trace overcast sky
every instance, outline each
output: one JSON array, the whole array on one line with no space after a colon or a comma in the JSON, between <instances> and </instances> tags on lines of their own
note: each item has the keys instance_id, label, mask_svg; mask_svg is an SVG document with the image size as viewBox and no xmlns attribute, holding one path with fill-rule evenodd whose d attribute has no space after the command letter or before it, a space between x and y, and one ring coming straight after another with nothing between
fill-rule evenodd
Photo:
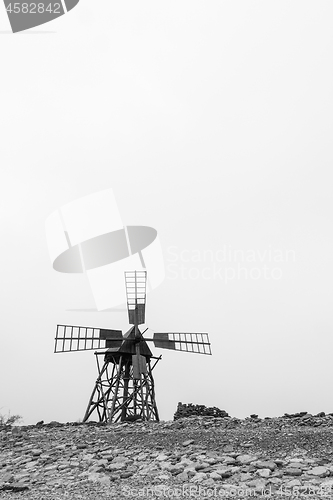
<instances>
[{"instance_id":1,"label":"overcast sky","mask_svg":"<svg viewBox=\"0 0 333 500\"><path fill-rule=\"evenodd\" d=\"M44 228L47 215L70 201L111 186L125 225L147 225L157 229L165 258L166 278L147 298L147 325L157 331L209 332L213 357L157 350L164 357L155 370L156 393L161 419L172 419L178 401L216 406L240 418L256 412L261 417L299 411L333 412L331 397L333 332L332 304L332 171L333 5L331 1L204 1L188 0L110 2L81 0L77 7L54 22L12 36L5 10L0 6L1 77L0 81L1 329L0 374L0 413L21 414L26 425L42 420L74 421L82 418L97 376L94 353L52 354L56 323L127 329L127 312L78 312L96 307L85 276L54 272L48 253Z\"/></svg>"}]
</instances>

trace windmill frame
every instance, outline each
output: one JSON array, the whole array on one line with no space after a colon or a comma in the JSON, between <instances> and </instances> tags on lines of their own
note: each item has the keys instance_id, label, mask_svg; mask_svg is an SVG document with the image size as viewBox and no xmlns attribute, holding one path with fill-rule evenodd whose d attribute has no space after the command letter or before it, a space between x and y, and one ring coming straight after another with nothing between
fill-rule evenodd
<instances>
[{"instance_id":1,"label":"windmill frame","mask_svg":"<svg viewBox=\"0 0 333 500\"><path fill-rule=\"evenodd\" d=\"M85 422L96 413L100 422L115 422L138 419L159 421L159 415L156 402L153 370L163 356L155 357L148 346L149 341L157 348L208 355L212 355L208 333L155 332L152 338L143 337L148 328L141 332L138 326L145 323L146 288L147 271L127 271L125 275L126 292L129 323L133 326L124 334L119 330L115 330L67 325L57 325L54 353L101 349L105 352L95 352L98 374L97 379L89 400L83 420ZM104 356L103 365L100 361L100 355Z\"/></svg>"}]
</instances>

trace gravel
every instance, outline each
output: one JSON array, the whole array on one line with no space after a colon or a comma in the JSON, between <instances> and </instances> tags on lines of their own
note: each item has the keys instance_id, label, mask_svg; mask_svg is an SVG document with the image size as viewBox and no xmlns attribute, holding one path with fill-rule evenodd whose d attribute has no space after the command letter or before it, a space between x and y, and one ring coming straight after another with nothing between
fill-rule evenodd
<instances>
[{"instance_id":1,"label":"gravel","mask_svg":"<svg viewBox=\"0 0 333 500\"><path fill-rule=\"evenodd\" d=\"M315 416L302 412L281 417L260 419L256 416L242 420L237 418L201 416L181 418L173 422L140 422L113 424L51 423L0 429L0 498L43 500L101 500L115 498L205 498L210 497L243 498L249 496L278 498L296 496L309 496L316 498L331 496L333 481L333 416L322 414Z\"/></svg>"}]
</instances>

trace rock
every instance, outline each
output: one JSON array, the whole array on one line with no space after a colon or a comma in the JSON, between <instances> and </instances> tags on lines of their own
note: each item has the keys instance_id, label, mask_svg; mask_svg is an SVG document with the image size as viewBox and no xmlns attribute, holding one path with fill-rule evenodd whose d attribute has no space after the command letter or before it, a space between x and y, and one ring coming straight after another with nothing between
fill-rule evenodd
<instances>
[{"instance_id":1,"label":"rock","mask_svg":"<svg viewBox=\"0 0 333 500\"><path fill-rule=\"evenodd\" d=\"M297 479L294 479L289 481L284 485L288 488L292 488L297 487L302 485L301 481Z\"/></svg>"},{"instance_id":2,"label":"rock","mask_svg":"<svg viewBox=\"0 0 333 500\"><path fill-rule=\"evenodd\" d=\"M254 480L247 482L247 485L251 487L252 488L254 488L257 493L261 493L265 488L267 483L266 482L264 479L257 479L255 480Z\"/></svg>"},{"instance_id":3,"label":"rock","mask_svg":"<svg viewBox=\"0 0 333 500\"><path fill-rule=\"evenodd\" d=\"M38 456L42 455L42 450L40 449L33 449L32 451L31 449L31 454L35 457L40 457Z\"/></svg>"},{"instance_id":4,"label":"rock","mask_svg":"<svg viewBox=\"0 0 333 500\"><path fill-rule=\"evenodd\" d=\"M28 469L34 468L37 464L37 461L33 461L29 462L25 464L25 468Z\"/></svg>"},{"instance_id":5,"label":"rock","mask_svg":"<svg viewBox=\"0 0 333 500\"><path fill-rule=\"evenodd\" d=\"M208 489L210 488L214 488L215 486L215 480L213 478L209 477L208 479L203 480L201 484L206 488Z\"/></svg>"},{"instance_id":6,"label":"rock","mask_svg":"<svg viewBox=\"0 0 333 500\"><path fill-rule=\"evenodd\" d=\"M120 474L120 478L123 479L125 479L130 477L134 474L132 472L126 471L125 472L121 472Z\"/></svg>"},{"instance_id":7,"label":"rock","mask_svg":"<svg viewBox=\"0 0 333 500\"><path fill-rule=\"evenodd\" d=\"M257 461L253 463L254 466L260 469L267 469L267 468L273 471L276 469L277 465L272 461Z\"/></svg>"},{"instance_id":8,"label":"rock","mask_svg":"<svg viewBox=\"0 0 333 500\"><path fill-rule=\"evenodd\" d=\"M259 469L257 472L258 475L263 478L268 478L271 474L271 470L269 469Z\"/></svg>"},{"instance_id":9,"label":"rock","mask_svg":"<svg viewBox=\"0 0 333 500\"><path fill-rule=\"evenodd\" d=\"M216 470L215 472L219 474L222 478L227 478L232 476L232 472L230 467L228 468L221 468L221 467L217 469Z\"/></svg>"},{"instance_id":10,"label":"rock","mask_svg":"<svg viewBox=\"0 0 333 500\"><path fill-rule=\"evenodd\" d=\"M120 479L120 475L112 473L113 474L111 474L108 476L110 481L112 481L112 482Z\"/></svg>"},{"instance_id":11,"label":"rock","mask_svg":"<svg viewBox=\"0 0 333 500\"><path fill-rule=\"evenodd\" d=\"M199 463L195 465L195 470L199 471L200 470L204 469L209 468L209 464L205 462L201 462L203 463Z\"/></svg>"},{"instance_id":12,"label":"rock","mask_svg":"<svg viewBox=\"0 0 333 500\"><path fill-rule=\"evenodd\" d=\"M111 471L111 472L118 471L119 471L126 468L126 464L124 462L121 462L117 463L110 463L109 465L105 466L105 469Z\"/></svg>"},{"instance_id":13,"label":"rock","mask_svg":"<svg viewBox=\"0 0 333 500\"><path fill-rule=\"evenodd\" d=\"M180 473L180 474L176 476L176 479L180 482L187 482L189 477L187 471L184 471Z\"/></svg>"},{"instance_id":14,"label":"rock","mask_svg":"<svg viewBox=\"0 0 333 500\"><path fill-rule=\"evenodd\" d=\"M28 485L23 483L18 482L16 483L9 483L5 484L0 488L3 490L10 490L15 492L28 490L29 488L29 486Z\"/></svg>"},{"instance_id":15,"label":"rock","mask_svg":"<svg viewBox=\"0 0 333 500\"><path fill-rule=\"evenodd\" d=\"M244 465L246 464L250 464L251 462L255 462L257 459L257 457L250 455L246 455L247 454L243 455L239 455L237 458L237 462L238 462Z\"/></svg>"},{"instance_id":16,"label":"rock","mask_svg":"<svg viewBox=\"0 0 333 500\"><path fill-rule=\"evenodd\" d=\"M302 467L303 463L302 465L302 460L290 460L289 465L288 463L288 467L294 467L298 468Z\"/></svg>"},{"instance_id":17,"label":"rock","mask_svg":"<svg viewBox=\"0 0 333 500\"><path fill-rule=\"evenodd\" d=\"M10 482L12 482L14 479L14 475L11 473L5 473L0 476L0 481L5 483Z\"/></svg>"},{"instance_id":18,"label":"rock","mask_svg":"<svg viewBox=\"0 0 333 500\"><path fill-rule=\"evenodd\" d=\"M315 467L307 471L307 475L308 474L321 477L326 477L329 473L328 469L327 468L322 466L317 466L319 467Z\"/></svg>"},{"instance_id":19,"label":"rock","mask_svg":"<svg viewBox=\"0 0 333 500\"><path fill-rule=\"evenodd\" d=\"M104 474L94 473L88 475L88 480L93 482L97 482L105 485L108 486L110 485L110 477Z\"/></svg>"},{"instance_id":20,"label":"rock","mask_svg":"<svg viewBox=\"0 0 333 500\"><path fill-rule=\"evenodd\" d=\"M49 471L53 471L57 470L58 466L56 463L55 465L53 465L45 466L44 469L45 472Z\"/></svg>"},{"instance_id":21,"label":"rock","mask_svg":"<svg viewBox=\"0 0 333 500\"><path fill-rule=\"evenodd\" d=\"M248 481L252 479L252 475L249 473L241 473L240 476L240 481L243 482Z\"/></svg>"},{"instance_id":22,"label":"rock","mask_svg":"<svg viewBox=\"0 0 333 500\"><path fill-rule=\"evenodd\" d=\"M297 476L301 476L302 474L302 470L298 468L290 467L285 469L284 474L288 475Z\"/></svg>"},{"instance_id":23,"label":"rock","mask_svg":"<svg viewBox=\"0 0 333 500\"><path fill-rule=\"evenodd\" d=\"M191 478L190 482L199 483L203 481L203 480L207 478L207 474L202 472L198 472Z\"/></svg>"},{"instance_id":24,"label":"rock","mask_svg":"<svg viewBox=\"0 0 333 500\"><path fill-rule=\"evenodd\" d=\"M329 479L325 480L321 483L324 488L329 488L329 489L333 488L333 478L331 479Z\"/></svg>"},{"instance_id":25,"label":"rock","mask_svg":"<svg viewBox=\"0 0 333 500\"><path fill-rule=\"evenodd\" d=\"M182 446L186 447L192 444L193 442L194 444L194 440L192 439L188 440L187 440L182 443Z\"/></svg>"},{"instance_id":26,"label":"rock","mask_svg":"<svg viewBox=\"0 0 333 500\"><path fill-rule=\"evenodd\" d=\"M219 474L215 471L214 471L210 473L209 472L209 477L215 480L221 480L221 475Z\"/></svg>"}]
</instances>

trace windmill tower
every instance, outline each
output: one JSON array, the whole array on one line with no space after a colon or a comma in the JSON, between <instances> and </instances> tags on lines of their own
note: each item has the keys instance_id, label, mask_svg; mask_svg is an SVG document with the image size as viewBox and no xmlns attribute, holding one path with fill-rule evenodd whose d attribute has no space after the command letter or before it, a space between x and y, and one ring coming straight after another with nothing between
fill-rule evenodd
<instances>
[{"instance_id":1,"label":"windmill tower","mask_svg":"<svg viewBox=\"0 0 333 500\"><path fill-rule=\"evenodd\" d=\"M130 271L125 273L127 304L130 329L123 335L121 330L114 330L64 325L57 325L57 329L55 341L55 353L85 350L104 349L95 353L98 371L98 376L84 416L83 421L87 421L96 412L100 422L113 422L140 419L159 421L159 417L155 397L154 381L152 372L161 357L154 357L147 343L153 341L155 348L169 349L202 354L211 355L210 343L207 333L154 333L153 338L146 338L142 335L149 329L140 332L139 325L145 324L146 286L147 275L146 271ZM100 356L104 356L103 364L99 360Z\"/></svg>"}]
</instances>

